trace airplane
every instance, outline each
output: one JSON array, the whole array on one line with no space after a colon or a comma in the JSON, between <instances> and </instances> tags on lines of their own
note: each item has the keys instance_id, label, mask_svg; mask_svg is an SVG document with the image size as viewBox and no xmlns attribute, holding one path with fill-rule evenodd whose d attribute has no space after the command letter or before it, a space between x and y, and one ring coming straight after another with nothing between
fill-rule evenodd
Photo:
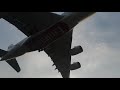
<instances>
[{"instance_id":1,"label":"airplane","mask_svg":"<svg viewBox=\"0 0 120 90\"><path fill-rule=\"evenodd\" d=\"M61 74L63 78L70 78L70 72L71 70L75 70L81 68L81 64L78 62L73 62L75 63L71 64L71 56L73 56L83 52L83 48L80 46L75 46L75 47L71 49L72 39L73 30L76 25L88 17L94 14L96 12L65 12L61 15L56 14L51 12L0 12L0 18L2 18L4 19L15 26L28 37L19 42L15 45L11 45L9 46L7 51L0 49L0 55L1 59L0 61L5 61L14 69L18 72L22 71L21 70L16 58L30 52L36 51L41 52L41 51L45 51L51 59L56 67Z\"/></svg>"}]
</instances>

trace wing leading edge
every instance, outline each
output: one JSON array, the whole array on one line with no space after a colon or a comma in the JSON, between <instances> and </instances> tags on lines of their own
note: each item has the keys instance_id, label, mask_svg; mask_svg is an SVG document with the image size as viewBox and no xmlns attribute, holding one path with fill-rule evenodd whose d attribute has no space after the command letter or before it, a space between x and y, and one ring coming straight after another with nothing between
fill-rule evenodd
<instances>
[{"instance_id":1,"label":"wing leading edge","mask_svg":"<svg viewBox=\"0 0 120 90\"><path fill-rule=\"evenodd\" d=\"M63 78L69 78L70 76L70 72L71 60L71 56L69 52L71 50L72 36L73 31L69 32L65 35L56 41L54 42L49 46L45 49L45 52L48 54L49 58L50 56L53 62L56 67L57 70L58 68L58 70L61 74Z\"/></svg>"},{"instance_id":2,"label":"wing leading edge","mask_svg":"<svg viewBox=\"0 0 120 90\"><path fill-rule=\"evenodd\" d=\"M48 12L7 12L5 16L2 18L6 20L15 26L22 32L26 35L29 36L30 36L49 27L54 24L58 21L63 18L63 16Z\"/></svg>"}]
</instances>

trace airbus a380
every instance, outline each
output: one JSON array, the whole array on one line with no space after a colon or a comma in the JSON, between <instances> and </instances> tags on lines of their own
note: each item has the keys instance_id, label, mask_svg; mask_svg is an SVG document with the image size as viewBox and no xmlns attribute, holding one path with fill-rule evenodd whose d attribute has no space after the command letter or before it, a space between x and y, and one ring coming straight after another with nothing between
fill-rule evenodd
<instances>
[{"instance_id":1,"label":"airbus a380","mask_svg":"<svg viewBox=\"0 0 120 90\"><path fill-rule=\"evenodd\" d=\"M71 49L72 37L73 30L74 28L79 22L95 13L93 12L66 12L61 15L59 15L49 12L1 12L0 14L0 18L2 18L6 20L15 26L28 37L24 39L15 45L11 45L8 47L8 51L7 51L0 49L0 53L1 61L5 61L11 66L18 72L21 70L18 63L17 64L16 58L27 53L32 52L38 50L39 52L41 51L45 51L51 58L54 64L58 70L61 74L63 78L69 78L70 76L70 70L75 70L81 67L81 64L78 62L71 64L71 56L76 55L82 52L83 52L83 50L81 46L76 46L75 48Z\"/></svg>"}]
</instances>

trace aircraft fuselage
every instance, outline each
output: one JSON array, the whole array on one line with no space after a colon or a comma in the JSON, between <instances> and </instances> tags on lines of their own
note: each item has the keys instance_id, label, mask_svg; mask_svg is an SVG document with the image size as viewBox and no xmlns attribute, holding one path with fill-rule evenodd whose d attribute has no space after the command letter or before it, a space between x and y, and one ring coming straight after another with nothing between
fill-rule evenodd
<instances>
[{"instance_id":1,"label":"aircraft fuselage","mask_svg":"<svg viewBox=\"0 0 120 90\"><path fill-rule=\"evenodd\" d=\"M15 58L24 54L28 52L36 51L37 50L41 51L43 50L49 45L53 42L57 40L57 39L61 37L71 30L81 21L87 17L93 14L92 12L72 12L74 13L70 12L72 13L66 13L65 17L61 20L59 21L55 24L45 30L42 31L44 32L39 32L31 36L26 38L17 44L10 50L8 52L5 56L3 56L1 60L9 60Z\"/></svg>"}]
</instances>

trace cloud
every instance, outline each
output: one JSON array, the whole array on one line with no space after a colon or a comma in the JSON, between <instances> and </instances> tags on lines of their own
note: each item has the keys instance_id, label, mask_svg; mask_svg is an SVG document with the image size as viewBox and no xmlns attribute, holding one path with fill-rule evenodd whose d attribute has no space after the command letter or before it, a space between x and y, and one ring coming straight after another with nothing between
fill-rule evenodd
<instances>
[{"instance_id":1,"label":"cloud","mask_svg":"<svg viewBox=\"0 0 120 90\"><path fill-rule=\"evenodd\" d=\"M72 35L77 37L73 37L73 46L76 45L82 45L84 49L84 52L80 55L74 57L73 59L75 58L80 59L79 61L81 62L82 66L83 67L79 70L72 72L79 77L93 77L91 78L98 77L119 77L120 75L119 70L120 66L120 59L119 61L120 55L120 42L119 38L120 38L119 34L120 34L119 30L120 26L118 22L120 22L119 18L116 22L116 19L120 17L120 13L109 13L105 12L107 13L98 13L95 15L89 18L85 21L84 21L75 27L74 34L75 35ZM116 17L115 19L113 18Z\"/></svg>"},{"instance_id":2,"label":"cloud","mask_svg":"<svg viewBox=\"0 0 120 90\"><path fill-rule=\"evenodd\" d=\"M72 47L77 46L75 45L80 45L84 48L84 52L78 55L72 57L72 62L74 62L78 61L82 64L82 68L71 72L71 78L84 78L91 77L89 78L100 77L120 77L120 71L119 73L120 63L120 59L119 61L120 55L120 29L120 17L120 13L118 12L99 12L94 15L89 18L88 18L77 25L74 30L73 37ZM0 77L7 77L26 78L61 78L61 74L54 70L55 68L56 67L52 67L52 62L45 52L30 52L32 53L25 54L25 55L18 58L17 57L18 62L20 65L22 70L20 73L16 73L7 63L3 62L0 63ZM0 24L0 28L1 26L0 33L0 48L5 49L7 49L8 46L13 43L14 44L26 37L25 35L21 33L18 29L7 22L1 19Z\"/></svg>"},{"instance_id":3,"label":"cloud","mask_svg":"<svg viewBox=\"0 0 120 90\"><path fill-rule=\"evenodd\" d=\"M4 19L0 19L0 48L3 49L7 50L8 46L12 44L15 44L21 40L26 37L23 33L14 26L5 20Z\"/></svg>"}]
</instances>

